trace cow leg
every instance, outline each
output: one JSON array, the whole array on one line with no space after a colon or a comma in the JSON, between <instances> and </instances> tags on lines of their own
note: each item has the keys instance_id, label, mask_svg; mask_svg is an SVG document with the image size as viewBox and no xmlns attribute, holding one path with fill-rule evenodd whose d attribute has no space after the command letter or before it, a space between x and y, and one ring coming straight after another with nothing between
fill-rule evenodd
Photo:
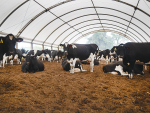
<instances>
[{"instance_id":1,"label":"cow leg","mask_svg":"<svg viewBox=\"0 0 150 113\"><path fill-rule=\"evenodd\" d=\"M147 65L145 65L145 70L147 70Z\"/></svg>"},{"instance_id":2,"label":"cow leg","mask_svg":"<svg viewBox=\"0 0 150 113\"><path fill-rule=\"evenodd\" d=\"M130 63L128 67L129 71L129 78L131 78L132 80L133 76L132 72L134 65L134 63L131 63L131 65Z\"/></svg>"},{"instance_id":3,"label":"cow leg","mask_svg":"<svg viewBox=\"0 0 150 113\"><path fill-rule=\"evenodd\" d=\"M4 69L4 65L7 57L6 56L3 60L3 67Z\"/></svg>"},{"instance_id":4,"label":"cow leg","mask_svg":"<svg viewBox=\"0 0 150 113\"><path fill-rule=\"evenodd\" d=\"M108 54L106 57L106 64L108 64L108 59L109 61L108 56Z\"/></svg>"},{"instance_id":5,"label":"cow leg","mask_svg":"<svg viewBox=\"0 0 150 113\"><path fill-rule=\"evenodd\" d=\"M11 59L10 64L13 65L13 60L12 61Z\"/></svg>"},{"instance_id":6,"label":"cow leg","mask_svg":"<svg viewBox=\"0 0 150 113\"><path fill-rule=\"evenodd\" d=\"M92 54L94 53L91 53L89 59L91 60L90 63L90 72L93 72L94 62L94 57L96 56Z\"/></svg>"},{"instance_id":7,"label":"cow leg","mask_svg":"<svg viewBox=\"0 0 150 113\"><path fill-rule=\"evenodd\" d=\"M4 61L0 61L0 67L2 67L2 62Z\"/></svg>"},{"instance_id":8,"label":"cow leg","mask_svg":"<svg viewBox=\"0 0 150 113\"><path fill-rule=\"evenodd\" d=\"M71 58L70 61L66 61L69 63L70 63L70 73L74 73L73 68L73 58Z\"/></svg>"}]
</instances>

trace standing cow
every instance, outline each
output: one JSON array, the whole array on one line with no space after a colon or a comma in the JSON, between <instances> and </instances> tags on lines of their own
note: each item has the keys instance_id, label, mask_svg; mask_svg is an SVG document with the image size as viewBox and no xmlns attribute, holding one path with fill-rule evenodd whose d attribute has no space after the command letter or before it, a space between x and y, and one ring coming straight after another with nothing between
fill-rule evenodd
<instances>
[{"instance_id":1,"label":"standing cow","mask_svg":"<svg viewBox=\"0 0 150 113\"><path fill-rule=\"evenodd\" d=\"M3 56L6 52L9 56L13 55L14 58L15 52L15 46L16 42L21 42L24 40L21 38L15 38L13 34L9 34L5 37L0 37L0 65L3 59ZM3 65L2 67L4 67L4 62Z\"/></svg>"},{"instance_id":2,"label":"standing cow","mask_svg":"<svg viewBox=\"0 0 150 113\"><path fill-rule=\"evenodd\" d=\"M63 46L64 50L65 54L66 52L67 58L68 59L70 63L71 69L70 73L74 73L74 69L75 65L77 59L82 60L86 60L87 58L90 62L90 72L93 72L94 62L95 54L96 56L98 49L97 51L98 47L96 44L68 44L67 42L63 44L60 44L60 46ZM82 68L81 71L83 71Z\"/></svg>"},{"instance_id":3,"label":"standing cow","mask_svg":"<svg viewBox=\"0 0 150 113\"><path fill-rule=\"evenodd\" d=\"M108 49L105 50L101 51L98 51L98 56L102 61L104 59L106 62L107 65L110 57L110 50Z\"/></svg>"}]
</instances>

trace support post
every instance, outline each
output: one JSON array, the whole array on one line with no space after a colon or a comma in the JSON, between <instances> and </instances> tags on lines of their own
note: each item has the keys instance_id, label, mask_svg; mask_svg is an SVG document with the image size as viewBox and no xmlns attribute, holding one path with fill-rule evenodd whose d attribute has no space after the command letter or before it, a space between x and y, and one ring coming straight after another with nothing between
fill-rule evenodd
<instances>
[{"instance_id":1,"label":"support post","mask_svg":"<svg viewBox=\"0 0 150 113\"><path fill-rule=\"evenodd\" d=\"M31 50L33 50L33 43L31 41Z\"/></svg>"}]
</instances>

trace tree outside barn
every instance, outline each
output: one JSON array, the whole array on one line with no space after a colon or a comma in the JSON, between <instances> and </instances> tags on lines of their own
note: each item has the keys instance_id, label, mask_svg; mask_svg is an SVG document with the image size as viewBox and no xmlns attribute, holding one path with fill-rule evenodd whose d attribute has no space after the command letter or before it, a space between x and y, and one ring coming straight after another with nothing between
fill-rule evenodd
<instances>
[{"instance_id":1,"label":"tree outside barn","mask_svg":"<svg viewBox=\"0 0 150 113\"><path fill-rule=\"evenodd\" d=\"M113 46L118 45L122 43L130 42L131 41L126 38L120 35L115 33L102 32L98 32L96 33L95 33L89 37L87 39L87 43L86 41L87 44L94 43L98 45L100 50L111 49Z\"/></svg>"}]
</instances>

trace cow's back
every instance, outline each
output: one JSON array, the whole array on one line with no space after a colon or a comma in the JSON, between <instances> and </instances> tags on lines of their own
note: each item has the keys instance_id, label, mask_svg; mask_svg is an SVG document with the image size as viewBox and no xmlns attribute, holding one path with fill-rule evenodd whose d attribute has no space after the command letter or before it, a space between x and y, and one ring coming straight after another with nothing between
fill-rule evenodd
<instances>
[{"instance_id":1,"label":"cow's back","mask_svg":"<svg viewBox=\"0 0 150 113\"><path fill-rule=\"evenodd\" d=\"M150 50L149 52L150 47L150 43L133 43L129 42L131 43L127 43L124 45L125 51L125 52L124 56L125 60L131 60L129 59L140 60L142 62L146 62L150 61Z\"/></svg>"}]
</instances>

